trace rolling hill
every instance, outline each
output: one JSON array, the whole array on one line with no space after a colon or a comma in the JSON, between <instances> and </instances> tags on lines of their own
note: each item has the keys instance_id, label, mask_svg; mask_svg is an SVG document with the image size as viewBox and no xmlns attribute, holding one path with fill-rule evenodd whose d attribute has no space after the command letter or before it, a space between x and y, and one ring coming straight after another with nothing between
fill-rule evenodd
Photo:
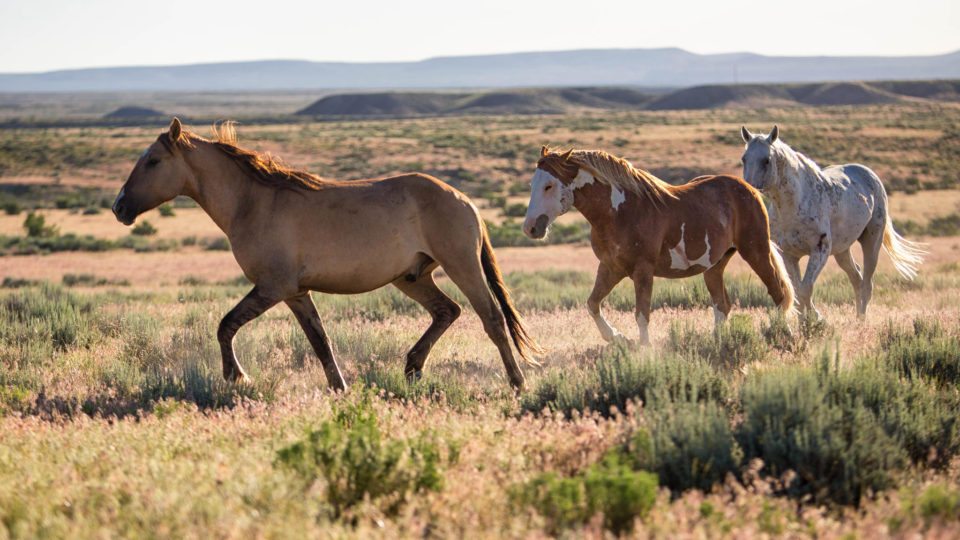
<instances>
[{"instance_id":1,"label":"rolling hill","mask_svg":"<svg viewBox=\"0 0 960 540\"><path fill-rule=\"evenodd\" d=\"M703 85L659 94L628 88L603 87L599 88L552 88L486 91L466 93L415 92L365 93L336 94L324 97L296 113L300 116L317 117L374 117L473 114L551 114L590 109L612 110L616 109L669 110L726 108L742 108L841 105L868 105L923 100L960 101L960 81L871 82L854 82L802 84Z\"/></svg>"},{"instance_id":2,"label":"rolling hill","mask_svg":"<svg viewBox=\"0 0 960 540\"><path fill-rule=\"evenodd\" d=\"M904 57L779 57L742 53L700 55L676 48L656 49L608 49L431 58L415 62L371 63L348 63L281 60L166 66L138 66L66 70L38 73L0 74L0 92L157 91L255 91L309 89L404 89L602 86L647 86L680 87L711 84L872 80L895 80L960 78L960 51L944 55Z\"/></svg>"}]
</instances>

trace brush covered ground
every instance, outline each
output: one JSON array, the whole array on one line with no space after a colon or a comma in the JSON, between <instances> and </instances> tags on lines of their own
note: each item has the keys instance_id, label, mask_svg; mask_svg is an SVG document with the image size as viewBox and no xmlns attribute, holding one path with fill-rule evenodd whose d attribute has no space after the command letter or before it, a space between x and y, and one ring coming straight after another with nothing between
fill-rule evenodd
<instances>
[{"instance_id":1,"label":"brush covered ground","mask_svg":"<svg viewBox=\"0 0 960 540\"><path fill-rule=\"evenodd\" d=\"M215 334L218 321L249 288L207 217L182 204L144 216L157 230L138 245L119 245L130 233L101 209L156 130L0 130L7 159L1 182L20 210L0 219L0 236L22 239L28 211L44 216L33 238L61 239L70 234L114 242L101 250L47 251L0 258L0 537L516 537L629 535L639 537L957 537L960 528L960 240L955 233L923 238L931 251L916 282L901 281L883 255L868 319L855 318L852 289L833 262L820 278L816 297L826 323L777 319L759 281L738 261L730 266L728 288L738 307L723 331L715 335L703 278L656 282L650 348L603 343L584 307L597 262L585 244L499 248L498 257L531 331L548 350L540 367L527 366L528 389L518 397L509 389L497 353L469 308L435 347L423 380L409 386L402 375L404 355L430 322L423 310L391 288L359 296L314 295L350 388L332 395L308 342L285 307L274 308L239 332L236 351L253 382L238 386L222 382ZM360 177L413 169L429 170L472 194L490 222L511 229L510 205L524 201L526 184L540 143L606 147L652 169L736 172L740 116L753 127L778 119L787 141L825 162L846 157L873 165L889 183L920 191L892 195L894 217L922 231L957 212L955 185L957 108L910 106L760 112L622 113L605 116L459 118L249 127L240 131L246 143L333 177ZM608 318L629 337L635 336L632 289L624 282L607 300ZM32 159L23 158L37 141L47 146ZM463 305L463 297L444 280L442 285Z\"/></svg>"}]
</instances>

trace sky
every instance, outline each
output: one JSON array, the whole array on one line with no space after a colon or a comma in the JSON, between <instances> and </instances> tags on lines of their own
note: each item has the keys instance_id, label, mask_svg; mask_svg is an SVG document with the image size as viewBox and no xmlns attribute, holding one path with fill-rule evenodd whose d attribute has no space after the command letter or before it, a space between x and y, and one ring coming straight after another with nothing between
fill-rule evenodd
<instances>
[{"instance_id":1,"label":"sky","mask_svg":"<svg viewBox=\"0 0 960 540\"><path fill-rule=\"evenodd\" d=\"M960 49L960 0L654 0L508 1L496 0L316 1L99 0L0 0L0 72L33 72L88 67L179 64L268 59L298 59L320 61L408 61L440 56L597 48L640 48L679 47L696 53L749 52L771 55L917 55L946 53Z\"/></svg>"}]
</instances>

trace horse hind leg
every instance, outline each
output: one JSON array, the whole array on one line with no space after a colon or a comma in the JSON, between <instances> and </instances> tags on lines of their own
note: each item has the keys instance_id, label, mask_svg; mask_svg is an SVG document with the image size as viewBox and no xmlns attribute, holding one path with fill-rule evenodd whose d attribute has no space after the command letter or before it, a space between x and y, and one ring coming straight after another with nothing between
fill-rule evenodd
<instances>
[{"instance_id":1,"label":"horse hind leg","mask_svg":"<svg viewBox=\"0 0 960 540\"><path fill-rule=\"evenodd\" d=\"M712 300L715 323L715 327L718 328L726 321L732 306L724 284L723 274L727 265L735 250L731 249L712 267L704 272L704 280L707 288Z\"/></svg>"},{"instance_id":2,"label":"horse hind leg","mask_svg":"<svg viewBox=\"0 0 960 540\"><path fill-rule=\"evenodd\" d=\"M469 256L452 256L449 261L441 261L441 265L449 277L465 295L482 321L485 332L498 349L512 386L518 389L523 387L525 378L514 356L507 333L506 320L490 290L484 275L478 253L473 253Z\"/></svg>"},{"instance_id":3,"label":"horse hind leg","mask_svg":"<svg viewBox=\"0 0 960 540\"><path fill-rule=\"evenodd\" d=\"M847 275L854 290L858 315L862 318L865 314L865 304L863 301L863 278L860 267L856 263L853 258L851 251L848 249L840 253L834 255L835 260L841 268Z\"/></svg>"},{"instance_id":4,"label":"horse hind leg","mask_svg":"<svg viewBox=\"0 0 960 540\"><path fill-rule=\"evenodd\" d=\"M446 295L435 283L432 273L433 267L427 272L422 272L412 280L409 275L394 281L393 285L406 295L424 307L431 314L432 322L426 331L406 355L405 375L412 381L419 379L432 348L437 341L461 314L460 306Z\"/></svg>"},{"instance_id":5,"label":"horse hind leg","mask_svg":"<svg viewBox=\"0 0 960 540\"><path fill-rule=\"evenodd\" d=\"M861 311L861 316L865 316L866 312L867 306L872 297L873 287L873 277L876 270L883 240L883 227L872 229L867 229L861 236L859 240L863 253L863 267L862 280L860 287L859 295Z\"/></svg>"}]
</instances>

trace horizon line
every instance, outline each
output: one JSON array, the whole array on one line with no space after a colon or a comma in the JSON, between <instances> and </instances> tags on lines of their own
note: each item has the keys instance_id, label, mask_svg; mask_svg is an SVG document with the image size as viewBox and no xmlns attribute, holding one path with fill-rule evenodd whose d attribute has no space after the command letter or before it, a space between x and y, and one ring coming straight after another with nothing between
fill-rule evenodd
<instances>
[{"instance_id":1,"label":"horizon line","mask_svg":"<svg viewBox=\"0 0 960 540\"><path fill-rule=\"evenodd\" d=\"M442 56L431 56L413 60L370 61L328 60L315 60L291 58L270 58L238 60L207 61L176 63L108 65L50 69L39 71L0 71L2 76L40 75L79 71L150 68L171 68L213 65L279 62L322 64L346 64L367 65L390 64L415 64L442 59L487 57L542 54L552 54L584 52L621 51L663 51L674 50L698 56L715 56L748 55L770 58L924 58L944 56L960 53L960 48L932 54L913 54L891 55L887 54L867 55L832 55L824 54L794 55L773 55L744 51L737 51L706 53L699 53L673 45L672 47L610 47L521 51L494 53L482 53Z\"/></svg>"}]
</instances>

